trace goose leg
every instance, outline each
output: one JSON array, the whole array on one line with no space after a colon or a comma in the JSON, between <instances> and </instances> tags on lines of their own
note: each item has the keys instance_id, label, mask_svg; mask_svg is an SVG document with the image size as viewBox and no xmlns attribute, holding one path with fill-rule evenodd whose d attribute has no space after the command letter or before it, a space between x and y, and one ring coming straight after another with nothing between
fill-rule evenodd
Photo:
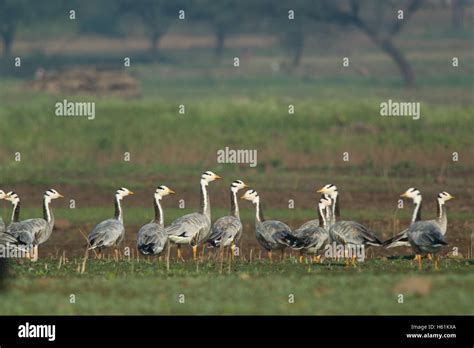
<instances>
[{"instance_id":1,"label":"goose leg","mask_svg":"<svg viewBox=\"0 0 474 348\"><path fill-rule=\"evenodd\" d=\"M301 251L299 257L299 262L300 264L303 263L303 255Z\"/></svg>"},{"instance_id":2,"label":"goose leg","mask_svg":"<svg viewBox=\"0 0 474 348\"><path fill-rule=\"evenodd\" d=\"M433 261L433 256L430 252L429 254L428 252L427 257L429 261Z\"/></svg>"},{"instance_id":3,"label":"goose leg","mask_svg":"<svg viewBox=\"0 0 474 348\"><path fill-rule=\"evenodd\" d=\"M435 270L439 270L438 264L439 260L439 256L435 256L434 259L434 266Z\"/></svg>"},{"instance_id":4,"label":"goose leg","mask_svg":"<svg viewBox=\"0 0 474 348\"><path fill-rule=\"evenodd\" d=\"M177 256L178 260L181 260L182 259L181 254L181 246L179 243L177 246Z\"/></svg>"},{"instance_id":5,"label":"goose leg","mask_svg":"<svg viewBox=\"0 0 474 348\"><path fill-rule=\"evenodd\" d=\"M272 250L268 251L268 256L271 263L272 263L272 251L270 251Z\"/></svg>"},{"instance_id":6,"label":"goose leg","mask_svg":"<svg viewBox=\"0 0 474 348\"><path fill-rule=\"evenodd\" d=\"M285 250L283 249L281 249L281 261L283 261L285 256Z\"/></svg>"},{"instance_id":7,"label":"goose leg","mask_svg":"<svg viewBox=\"0 0 474 348\"><path fill-rule=\"evenodd\" d=\"M418 262L418 270L421 271L422 269L422 259L420 254L418 254L416 255L416 259Z\"/></svg>"},{"instance_id":8,"label":"goose leg","mask_svg":"<svg viewBox=\"0 0 474 348\"><path fill-rule=\"evenodd\" d=\"M352 257L352 263L351 261L353 267L354 266L356 265L356 257L354 254Z\"/></svg>"},{"instance_id":9,"label":"goose leg","mask_svg":"<svg viewBox=\"0 0 474 348\"><path fill-rule=\"evenodd\" d=\"M194 246L192 247L193 251L193 259L196 260L197 258L197 246Z\"/></svg>"}]
</instances>

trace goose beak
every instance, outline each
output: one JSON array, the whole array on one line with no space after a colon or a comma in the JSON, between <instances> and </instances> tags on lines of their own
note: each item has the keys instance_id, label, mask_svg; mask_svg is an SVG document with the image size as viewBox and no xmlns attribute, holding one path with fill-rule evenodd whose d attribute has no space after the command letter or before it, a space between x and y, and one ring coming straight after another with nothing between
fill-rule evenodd
<instances>
[{"instance_id":1,"label":"goose beak","mask_svg":"<svg viewBox=\"0 0 474 348\"><path fill-rule=\"evenodd\" d=\"M400 193L400 197L408 197L407 193L405 192L401 194Z\"/></svg>"},{"instance_id":2,"label":"goose beak","mask_svg":"<svg viewBox=\"0 0 474 348\"><path fill-rule=\"evenodd\" d=\"M58 193L58 197L60 198L64 198L64 196L62 194Z\"/></svg>"},{"instance_id":3,"label":"goose beak","mask_svg":"<svg viewBox=\"0 0 474 348\"><path fill-rule=\"evenodd\" d=\"M249 188L250 186L244 183L244 187L243 185L244 188Z\"/></svg>"},{"instance_id":4,"label":"goose beak","mask_svg":"<svg viewBox=\"0 0 474 348\"><path fill-rule=\"evenodd\" d=\"M175 194L176 192L171 189L169 189L169 193L171 194Z\"/></svg>"},{"instance_id":5,"label":"goose beak","mask_svg":"<svg viewBox=\"0 0 474 348\"><path fill-rule=\"evenodd\" d=\"M242 200L247 199L245 197L247 196L243 195L239 198Z\"/></svg>"},{"instance_id":6,"label":"goose beak","mask_svg":"<svg viewBox=\"0 0 474 348\"><path fill-rule=\"evenodd\" d=\"M130 191L129 191L128 195L134 195L134 192Z\"/></svg>"},{"instance_id":7,"label":"goose beak","mask_svg":"<svg viewBox=\"0 0 474 348\"><path fill-rule=\"evenodd\" d=\"M323 187L319 189L315 192L320 193L324 193L325 191L324 187Z\"/></svg>"},{"instance_id":8,"label":"goose beak","mask_svg":"<svg viewBox=\"0 0 474 348\"><path fill-rule=\"evenodd\" d=\"M451 195L449 195L449 200L456 198L455 197Z\"/></svg>"},{"instance_id":9,"label":"goose beak","mask_svg":"<svg viewBox=\"0 0 474 348\"><path fill-rule=\"evenodd\" d=\"M215 177L216 180L222 179L222 177L216 174Z\"/></svg>"}]
</instances>

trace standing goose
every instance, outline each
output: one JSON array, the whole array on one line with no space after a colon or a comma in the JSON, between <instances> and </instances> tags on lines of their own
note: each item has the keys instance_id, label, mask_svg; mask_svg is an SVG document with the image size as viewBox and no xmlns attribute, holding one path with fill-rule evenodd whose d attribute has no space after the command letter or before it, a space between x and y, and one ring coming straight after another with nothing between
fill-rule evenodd
<instances>
[{"instance_id":1,"label":"standing goose","mask_svg":"<svg viewBox=\"0 0 474 348\"><path fill-rule=\"evenodd\" d=\"M211 215L210 202L207 190L207 186L211 182L222 178L211 171L206 171L201 175L200 184L200 211L195 213L191 213L183 216L175 220L167 227L165 229L168 235L169 240L177 245L177 249L178 259L181 259L181 244L188 244L192 246L193 250L193 257L196 261L197 255L197 246L207 240L211 227Z\"/></svg>"},{"instance_id":2,"label":"standing goose","mask_svg":"<svg viewBox=\"0 0 474 348\"><path fill-rule=\"evenodd\" d=\"M6 232L5 231L5 224L1 216L0 217L0 233ZM2 200L6 198L7 196L7 194L2 190L0 190L0 200Z\"/></svg>"},{"instance_id":3,"label":"standing goose","mask_svg":"<svg viewBox=\"0 0 474 348\"><path fill-rule=\"evenodd\" d=\"M43 218L34 218L12 223L8 228L7 232L26 244L28 242L33 241L35 258L38 256L38 245L42 244L48 240L53 230L54 224L54 216L50 204L52 200L64 197L64 196L54 189L49 189L44 193L43 200ZM18 201L17 210L19 216L19 198Z\"/></svg>"},{"instance_id":4,"label":"standing goose","mask_svg":"<svg viewBox=\"0 0 474 348\"><path fill-rule=\"evenodd\" d=\"M422 267L421 254L427 253L429 258L432 259L432 254L439 252L442 247L448 243L444 240L444 236L447 230L447 216L445 202L454 198L454 197L447 192L442 192L437 195L438 206L437 219L426 221L416 221L408 228L407 232L408 240L416 254L416 259L418 262L420 271ZM438 264L437 259L435 259L435 267L437 270Z\"/></svg>"},{"instance_id":5,"label":"standing goose","mask_svg":"<svg viewBox=\"0 0 474 348\"><path fill-rule=\"evenodd\" d=\"M255 226L256 238L260 245L266 250L267 250L270 261L272 261L272 250L281 250L283 256L284 248L289 247L297 250L304 247L304 242L297 237L293 235L289 226L282 222L274 220L265 220L263 214L259 196L256 190L248 190L241 198L252 202L256 208L256 215Z\"/></svg>"},{"instance_id":6,"label":"standing goose","mask_svg":"<svg viewBox=\"0 0 474 348\"><path fill-rule=\"evenodd\" d=\"M324 195L320 199L317 207L318 219L309 221L303 224L302 226L295 230L293 234L304 242L304 247L301 251L300 258L300 264L303 260L303 253L316 255L329 241L329 238L327 216L327 210L331 204L331 200L328 196Z\"/></svg>"},{"instance_id":7,"label":"standing goose","mask_svg":"<svg viewBox=\"0 0 474 348\"><path fill-rule=\"evenodd\" d=\"M356 246L381 246L383 243L378 238L373 231L370 230L362 224L352 221L340 221L336 222L336 217L340 217L340 210L338 196L338 191L336 186L331 184L327 184L316 192L318 192L326 194L332 199L332 223L329 229L329 234L332 241L343 245ZM352 259L352 263L355 263L355 257L353 254Z\"/></svg>"},{"instance_id":8,"label":"standing goose","mask_svg":"<svg viewBox=\"0 0 474 348\"><path fill-rule=\"evenodd\" d=\"M141 227L138 233L137 240L137 247L141 254L146 255L159 255L163 250L166 244L168 236L167 235L164 228L164 217L160 201L161 201L162 197L176 193L166 186L161 185L157 188L154 194L154 198L153 202L155 213L155 217L153 221Z\"/></svg>"},{"instance_id":9,"label":"standing goose","mask_svg":"<svg viewBox=\"0 0 474 348\"><path fill-rule=\"evenodd\" d=\"M135 194L126 188L122 187L116 191L114 200L115 210L114 217L103 221L96 225L92 231L88 236L88 250L97 249L101 252L103 248L110 247L116 247L123 239L125 231L123 221L123 217L121 205L121 202L124 197ZM115 249L116 259L118 253L117 249Z\"/></svg>"},{"instance_id":10,"label":"standing goose","mask_svg":"<svg viewBox=\"0 0 474 348\"><path fill-rule=\"evenodd\" d=\"M399 196L412 199L415 205L411 220L410 225L417 221L421 221L421 215L422 197L421 193L418 189L414 188L410 188ZM410 246L407 234L408 228L398 233L398 234L393 237L383 242L384 245L387 249L395 247L404 246Z\"/></svg>"},{"instance_id":11,"label":"standing goose","mask_svg":"<svg viewBox=\"0 0 474 348\"><path fill-rule=\"evenodd\" d=\"M215 221L212 227L210 236L207 241L208 245L212 247L220 247L218 246L226 247L231 246L232 252L235 248L235 245L242 235L242 224L240 220L239 210L237 196L238 191L248 187L242 180L237 180L232 183L230 187L231 215L222 217Z\"/></svg>"},{"instance_id":12,"label":"standing goose","mask_svg":"<svg viewBox=\"0 0 474 348\"><path fill-rule=\"evenodd\" d=\"M20 222L19 215L20 217L20 197L14 192L8 192L5 199L11 202L12 206L12 215L10 224L8 225L5 233L0 236L0 244L7 244L13 246L18 246L18 245L31 247L34 243L34 239L32 234L28 231L20 228L18 230L18 225ZM13 235L10 231L16 231Z\"/></svg>"}]
</instances>

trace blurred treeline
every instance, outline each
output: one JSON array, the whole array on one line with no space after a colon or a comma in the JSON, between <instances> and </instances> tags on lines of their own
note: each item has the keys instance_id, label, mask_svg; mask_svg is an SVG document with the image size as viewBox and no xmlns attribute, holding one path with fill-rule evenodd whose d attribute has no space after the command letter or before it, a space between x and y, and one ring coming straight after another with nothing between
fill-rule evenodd
<instances>
[{"instance_id":1,"label":"blurred treeline","mask_svg":"<svg viewBox=\"0 0 474 348\"><path fill-rule=\"evenodd\" d=\"M466 30L465 20L467 9L473 6L474 0L277 0L99 0L95 1L65 0L0 0L0 23L1 57L6 60L15 55L14 44L19 33L31 34L36 39L60 34L64 30L73 30L79 35L92 35L119 38L134 36L146 37L149 42L148 57L159 59L160 55L160 42L173 27L179 26L191 34L204 30L214 37L213 55L216 63L221 61L229 37L245 34L249 35L270 33L277 36L281 45L288 51L293 66L298 66L305 52L308 37L330 35L332 30L356 30L367 36L372 43L386 54L397 66L406 86L413 86L415 82L415 73L403 50L397 46L395 39L417 11L435 8L442 8L449 13L451 30L461 32Z\"/></svg>"}]
</instances>

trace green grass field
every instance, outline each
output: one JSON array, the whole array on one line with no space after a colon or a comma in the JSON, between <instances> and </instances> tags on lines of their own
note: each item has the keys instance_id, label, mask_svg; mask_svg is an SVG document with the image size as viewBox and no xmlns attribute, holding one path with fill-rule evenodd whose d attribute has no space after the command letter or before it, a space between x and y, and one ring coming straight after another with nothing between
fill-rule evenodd
<instances>
[{"instance_id":1,"label":"green grass field","mask_svg":"<svg viewBox=\"0 0 474 348\"><path fill-rule=\"evenodd\" d=\"M272 264L267 261L235 262L230 266L226 261L221 268L220 262L205 261L197 265L193 262L181 263L171 263L169 273L164 262L126 261L121 262L89 260L84 275L76 272L83 261L79 259L73 259L59 267L59 261L41 260L36 263L21 263L11 262L10 274L14 277L8 281L9 292L0 293L0 314L110 314L114 315L123 314L287 314L327 315L336 314L392 314L397 315L446 314L474 314L474 276L472 260L442 260L440 271L436 271L423 260L426 269L418 273L415 265L405 259L371 259L356 267L346 266L340 263L307 264L293 264L288 260L284 262L276 261ZM399 303L399 294L403 295L403 303ZM75 303L71 303L71 295L74 295Z\"/></svg>"},{"instance_id":2,"label":"green grass field","mask_svg":"<svg viewBox=\"0 0 474 348\"><path fill-rule=\"evenodd\" d=\"M472 253L474 232L472 179L474 171L474 127L472 31L453 37L429 17L396 39L417 73L417 88L405 89L394 63L363 36L340 34L329 47L308 44L300 68L288 68L289 57L279 46L249 46L249 56L237 70L229 64L241 51L241 47L227 47L221 64L214 64L211 47L194 47L192 35L186 48L164 46L158 62L149 58L145 39L141 48L132 51L133 38L111 44L104 39L61 36L61 29L43 39L44 30L20 35L18 44L22 57L22 69L4 65L0 66L0 189L17 191L22 199L22 219L41 216L41 192L52 186L67 198L53 203L57 226L50 240L40 247L39 262L9 260L7 286L0 294L0 314L396 314L474 314L474 278ZM168 272L164 262L140 260L114 262L89 259L85 272L81 274L84 237L96 223L113 214L112 195L117 187L126 186L137 193L123 202L127 246L134 248L137 228L152 218L151 192L158 183L168 185L178 193L163 202L166 224L177 217L196 210L198 203L198 178L207 168L225 177L210 187L213 220L228 213L228 185L232 180L242 179L261 193L265 216L287 222L292 228L315 216L316 186L334 182L341 191L342 216L374 228L380 237L387 238L406 226L411 215L411 205L397 209L398 195L409 187L419 187L425 196L423 218L434 218L434 196L444 189L456 197L449 206L448 243L438 272L425 259L422 272L407 258L389 256L410 254L406 249L377 252L362 265L345 267L343 263L306 264L260 260L253 227L254 208L245 201L240 207L244 228L245 259L222 263L207 259L201 262L172 263ZM126 55L133 57L130 74L137 79L142 96L134 100L92 94L56 95L32 92L27 85L39 65L50 71L70 66L99 62L116 66ZM55 103L62 100L96 102L96 119L55 117ZM418 121L408 117L388 118L380 116L380 103L388 100L421 102L421 116ZM227 146L234 149L256 149L258 154L258 167L217 163L217 151ZM0 210L5 221L10 220L10 206L4 203ZM341 68L341 56L350 55L351 69ZM449 64L454 54L461 59L456 70ZM455 246L460 251L459 259L447 256ZM178 199L186 200L186 209L178 209ZM295 209L288 209L288 199L295 199ZM182 116L177 109L183 103L187 112ZM65 264L57 258L64 253L69 259ZM295 105L295 114L288 114L288 105ZM70 199L76 200L76 209L69 209ZM254 251L254 260L249 263L249 249ZM130 153L130 162L124 161L124 153ZM342 160L345 152L349 153L349 161ZM459 161L453 161L453 153L458 153Z\"/></svg>"}]
</instances>

